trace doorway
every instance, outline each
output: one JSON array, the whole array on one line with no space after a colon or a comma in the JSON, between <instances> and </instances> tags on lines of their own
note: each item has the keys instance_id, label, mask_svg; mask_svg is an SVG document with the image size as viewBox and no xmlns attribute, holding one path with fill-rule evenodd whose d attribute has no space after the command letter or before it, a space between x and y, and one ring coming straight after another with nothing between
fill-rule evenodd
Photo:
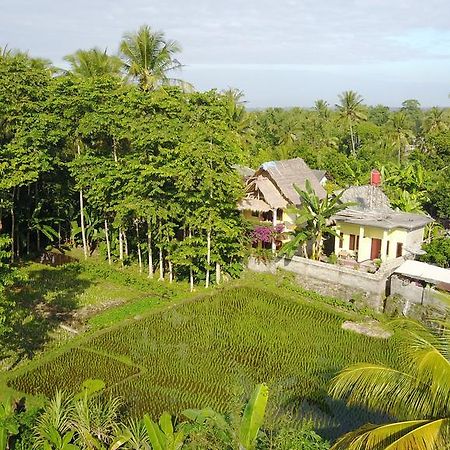
<instances>
[{"instance_id":1,"label":"doorway","mask_svg":"<svg viewBox=\"0 0 450 450\"><path fill-rule=\"evenodd\" d=\"M371 254L370 259L372 260L377 259L381 257L381 245L382 241L381 239L373 238L372 237L371 244Z\"/></svg>"}]
</instances>

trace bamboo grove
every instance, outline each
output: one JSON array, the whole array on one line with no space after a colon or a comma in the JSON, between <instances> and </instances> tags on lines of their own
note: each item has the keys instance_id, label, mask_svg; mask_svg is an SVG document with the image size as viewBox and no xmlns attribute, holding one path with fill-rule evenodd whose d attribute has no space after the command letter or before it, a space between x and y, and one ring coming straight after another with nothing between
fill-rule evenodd
<instances>
[{"instance_id":1,"label":"bamboo grove","mask_svg":"<svg viewBox=\"0 0 450 450\"><path fill-rule=\"evenodd\" d=\"M192 287L195 280L204 280L207 287L214 279L219 283L222 270L232 273L237 268L242 252L242 222L235 205L242 193L241 181L231 166L241 161L242 157L227 97L213 91L205 93L186 93L179 88L167 86L149 91L115 76L77 77L70 74L56 75L44 62L19 54L2 56L0 67L0 203L2 232L10 235L12 259L39 253L48 245L61 246L78 243L83 249L85 259L98 250L111 262L117 260L124 264L136 263L150 277L189 278Z\"/></svg>"}]
</instances>

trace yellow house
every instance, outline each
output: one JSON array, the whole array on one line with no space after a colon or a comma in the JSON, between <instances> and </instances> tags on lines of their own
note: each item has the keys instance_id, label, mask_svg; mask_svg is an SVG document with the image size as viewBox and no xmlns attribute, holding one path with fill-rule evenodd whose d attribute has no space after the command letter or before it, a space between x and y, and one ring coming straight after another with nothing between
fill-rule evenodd
<instances>
[{"instance_id":1,"label":"yellow house","mask_svg":"<svg viewBox=\"0 0 450 450\"><path fill-rule=\"evenodd\" d=\"M338 213L333 218L336 225L335 252L340 257L350 257L359 262L377 259L386 261L400 257L412 256L419 253L423 239L425 226L433 220L426 215L400 212L392 209L386 196L379 187L372 185L351 187L344 191L341 198L343 202L353 202L353 205Z\"/></svg>"}]
</instances>

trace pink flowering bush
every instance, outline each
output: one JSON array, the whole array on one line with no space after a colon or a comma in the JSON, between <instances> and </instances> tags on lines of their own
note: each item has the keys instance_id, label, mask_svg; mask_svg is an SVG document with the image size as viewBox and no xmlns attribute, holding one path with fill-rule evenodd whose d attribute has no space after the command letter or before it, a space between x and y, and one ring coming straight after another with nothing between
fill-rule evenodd
<instances>
[{"instance_id":1,"label":"pink flowering bush","mask_svg":"<svg viewBox=\"0 0 450 450\"><path fill-rule=\"evenodd\" d=\"M271 244L275 239L280 239L284 229L284 224L279 224L274 227L264 226L256 226L252 233L252 243L260 245L261 244Z\"/></svg>"}]
</instances>

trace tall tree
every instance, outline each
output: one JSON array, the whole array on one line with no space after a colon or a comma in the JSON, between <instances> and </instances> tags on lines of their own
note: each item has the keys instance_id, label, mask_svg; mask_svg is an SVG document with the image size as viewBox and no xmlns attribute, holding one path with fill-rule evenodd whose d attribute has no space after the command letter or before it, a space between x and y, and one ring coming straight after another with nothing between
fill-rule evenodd
<instances>
[{"instance_id":1,"label":"tall tree","mask_svg":"<svg viewBox=\"0 0 450 450\"><path fill-rule=\"evenodd\" d=\"M355 155L356 153L354 131L353 127L357 123L362 120L366 120L366 115L362 106L363 99L361 95L354 91L350 90L351 91L345 91L338 96L340 103L336 105L341 119L347 123L349 127L351 139L351 154Z\"/></svg>"},{"instance_id":2,"label":"tall tree","mask_svg":"<svg viewBox=\"0 0 450 450\"><path fill-rule=\"evenodd\" d=\"M64 57L65 61L69 62L71 67L69 72L78 77L83 78L92 78L106 75L115 76L119 76L123 64L120 58L112 55L108 55L106 49L103 51L98 48L93 48L88 50L78 50L74 53Z\"/></svg>"},{"instance_id":3,"label":"tall tree","mask_svg":"<svg viewBox=\"0 0 450 450\"><path fill-rule=\"evenodd\" d=\"M390 125L390 131L391 141L394 148L397 152L398 163L400 164L402 161L403 154L406 147L408 145L413 141L414 135L409 127L407 115L402 112L396 112L391 118L389 123Z\"/></svg>"},{"instance_id":4,"label":"tall tree","mask_svg":"<svg viewBox=\"0 0 450 450\"><path fill-rule=\"evenodd\" d=\"M157 31L153 31L148 25L144 25L139 28L137 32L124 34L123 38L120 44L120 54L123 60L128 75L133 79L137 80L142 89L149 91L153 90L159 86L170 84L186 85L188 84L178 79L170 78L170 72L181 69L182 65L174 56L181 51L181 47L175 40L166 40L163 32Z\"/></svg>"},{"instance_id":5,"label":"tall tree","mask_svg":"<svg viewBox=\"0 0 450 450\"><path fill-rule=\"evenodd\" d=\"M445 110L437 107L433 107L425 114L425 131L428 133L443 131L449 130L449 122L445 116Z\"/></svg>"}]
</instances>

